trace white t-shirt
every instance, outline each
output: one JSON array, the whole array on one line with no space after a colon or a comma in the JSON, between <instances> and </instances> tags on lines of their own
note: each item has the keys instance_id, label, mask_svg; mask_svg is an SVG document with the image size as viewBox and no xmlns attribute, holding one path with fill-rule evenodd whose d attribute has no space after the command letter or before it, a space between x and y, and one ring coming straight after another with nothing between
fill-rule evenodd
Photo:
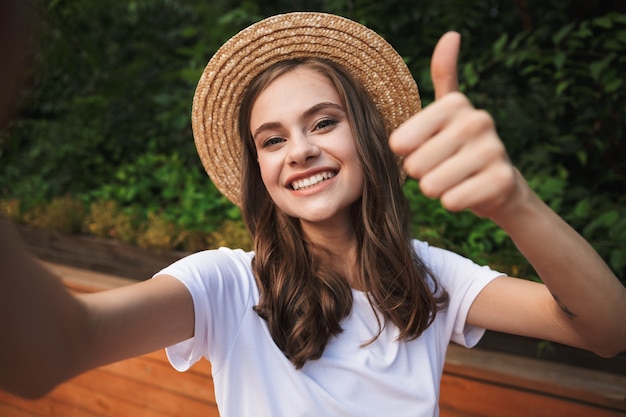
<instances>
[{"instance_id":1,"label":"white t-shirt","mask_svg":"<svg viewBox=\"0 0 626 417\"><path fill-rule=\"evenodd\" d=\"M223 248L196 253L171 265L160 272L180 279L188 288L193 298L195 313L195 332L193 338L167 348L168 359L176 370L185 371L203 357L211 361L217 404L222 417L270 416L275 417L319 416L438 416L438 396L446 350L450 340L468 347L477 344L485 330L465 325L468 311L477 294L493 279L501 274L448 251L432 247L423 242L414 241L415 250L450 294L449 308L438 313L434 322L419 338L408 342L395 341L399 331L393 324L388 324L375 342L361 347L378 332L378 324L365 294L353 289L354 304L351 314L342 321L343 333L331 339L320 359L308 362L298 371L273 342L265 322L252 309L258 302L259 294L251 269L253 253Z\"/></svg>"}]
</instances>

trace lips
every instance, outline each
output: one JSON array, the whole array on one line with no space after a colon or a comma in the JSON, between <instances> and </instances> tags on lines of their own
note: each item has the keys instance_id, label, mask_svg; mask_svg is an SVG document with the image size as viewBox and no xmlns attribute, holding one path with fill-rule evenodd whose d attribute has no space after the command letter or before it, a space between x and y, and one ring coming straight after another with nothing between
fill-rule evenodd
<instances>
[{"instance_id":1,"label":"lips","mask_svg":"<svg viewBox=\"0 0 626 417\"><path fill-rule=\"evenodd\" d=\"M307 178L300 179L292 182L290 185L293 190L300 190L308 188L313 186L319 183L334 177L336 174L336 172L330 171L325 171L313 175Z\"/></svg>"}]
</instances>

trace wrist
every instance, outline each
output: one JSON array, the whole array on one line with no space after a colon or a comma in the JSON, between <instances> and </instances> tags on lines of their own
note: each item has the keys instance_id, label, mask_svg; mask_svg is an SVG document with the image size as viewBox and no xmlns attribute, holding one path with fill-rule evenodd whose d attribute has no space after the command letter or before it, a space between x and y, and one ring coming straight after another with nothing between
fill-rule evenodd
<instances>
[{"instance_id":1,"label":"wrist","mask_svg":"<svg viewBox=\"0 0 626 417\"><path fill-rule=\"evenodd\" d=\"M520 228L524 229L532 225L539 219L546 219L546 213L555 214L535 193L530 187L521 173L514 167L515 184L513 189L504 204L503 204L489 216L491 220L497 224L503 229L509 233L513 232Z\"/></svg>"}]
</instances>

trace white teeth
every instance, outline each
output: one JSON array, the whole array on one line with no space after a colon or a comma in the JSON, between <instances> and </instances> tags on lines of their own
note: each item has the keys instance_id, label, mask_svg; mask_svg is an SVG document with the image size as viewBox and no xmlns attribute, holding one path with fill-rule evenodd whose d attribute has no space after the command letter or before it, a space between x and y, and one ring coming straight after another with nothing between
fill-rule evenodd
<instances>
[{"instance_id":1,"label":"white teeth","mask_svg":"<svg viewBox=\"0 0 626 417\"><path fill-rule=\"evenodd\" d=\"M294 190L298 190L310 187L315 185L327 179L329 179L335 176L334 172L326 171L328 172L319 173L308 178L303 179L294 181L291 185Z\"/></svg>"}]
</instances>

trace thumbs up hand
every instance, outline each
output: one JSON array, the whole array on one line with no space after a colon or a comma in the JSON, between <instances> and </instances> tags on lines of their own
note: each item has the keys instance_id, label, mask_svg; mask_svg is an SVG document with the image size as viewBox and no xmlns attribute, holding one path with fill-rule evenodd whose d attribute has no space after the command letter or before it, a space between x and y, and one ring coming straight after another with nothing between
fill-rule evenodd
<instances>
[{"instance_id":1,"label":"thumbs up hand","mask_svg":"<svg viewBox=\"0 0 626 417\"><path fill-rule=\"evenodd\" d=\"M404 157L404 169L409 176L419 180L423 194L432 198L439 198L446 209L453 211L469 209L480 216L495 218L511 203L513 196L518 189L521 176L511 164L501 141L496 132L494 121L487 112L475 109L464 95L458 92L457 62L460 45L460 34L449 31L441 37L434 50L431 62L431 74L435 91L435 102L408 120L391 134L389 144L393 152Z\"/></svg>"}]
</instances>

